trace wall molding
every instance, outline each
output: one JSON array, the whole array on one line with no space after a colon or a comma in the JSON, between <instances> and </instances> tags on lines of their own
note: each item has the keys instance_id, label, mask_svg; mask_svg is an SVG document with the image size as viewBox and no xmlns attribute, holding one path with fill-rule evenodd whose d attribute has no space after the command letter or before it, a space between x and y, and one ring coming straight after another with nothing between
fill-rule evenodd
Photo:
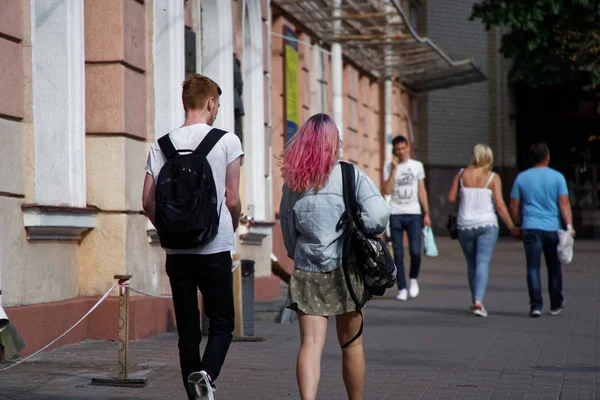
<instances>
[{"instance_id":1,"label":"wall molding","mask_svg":"<svg viewBox=\"0 0 600 400\"><path fill-rule=\"evenodd\" d=\"M85 233L96 227L96 221L97 209L89 207L83 208L68 207L46 206L31 204L22 205L24 225L27 233L27 240L52 240L81 241Z\"/></svg>"}]
</instances>

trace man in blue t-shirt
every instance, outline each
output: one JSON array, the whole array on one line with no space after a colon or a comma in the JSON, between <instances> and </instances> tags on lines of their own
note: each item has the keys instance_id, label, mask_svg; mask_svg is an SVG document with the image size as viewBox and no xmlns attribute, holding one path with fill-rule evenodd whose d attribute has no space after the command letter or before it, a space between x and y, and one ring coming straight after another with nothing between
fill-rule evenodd
<instances>
[{"instance_id":1,"label":"man in blue t-shirt","mask_svg":"<svg viewBox=\"0 0 600 400\"><path fill-rule=\"evenodd\" d=\"M519 221L522 214L522 234L526 256L527 266L527 279L530 302L530 317L536 318L540 316L543 304L540 278L541 258L542 252L545 257L549 280L549 289L552 315L557 315L562 311L563 305L561 264L558 257L557 246L559 241L557 232L561 227L561 216L574 237L575 233L572 227L572 215L567 186L564 176L556 170L549 168L550 154L548 146L544 143L538 143L531 146L530 155L534 164L533 167L519 174L514 183L511 194L510 210L514 221Z\"/></svg>"}]
</instances>

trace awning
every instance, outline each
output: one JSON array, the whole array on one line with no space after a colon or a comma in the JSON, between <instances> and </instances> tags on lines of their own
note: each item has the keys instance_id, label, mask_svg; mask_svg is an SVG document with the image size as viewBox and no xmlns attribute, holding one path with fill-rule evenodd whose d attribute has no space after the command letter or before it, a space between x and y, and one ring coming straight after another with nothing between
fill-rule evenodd
<instances>
[{"instance_id":1,"label":"awning","mask_svg":"<svg viewBox=\"0 0 600 400\"><path fill-rule=\"evenodd\" d=\"M289 17L305 26L322 41L328 43L338 42L342 44L344 56L361 68L379 77L389 76L398 78L409 90L418 93L486 80L484 75L471 59L453 60L449 57L429 39L420 37L410 23L398 0L342 0L339 8L334 7L334 0L279 0L272 3L285 12Z\"/></svg>"}]
</instances>

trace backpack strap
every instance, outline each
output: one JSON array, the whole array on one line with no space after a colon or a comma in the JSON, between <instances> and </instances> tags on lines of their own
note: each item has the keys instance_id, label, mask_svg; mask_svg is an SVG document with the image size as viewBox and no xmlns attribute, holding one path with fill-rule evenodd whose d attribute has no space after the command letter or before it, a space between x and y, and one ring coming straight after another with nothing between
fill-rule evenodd
<instances>
[{"instance_id":1,"label":"backpack strap","mask_svg":"<svg viewBox=\"0 0 600 400\"><path fill-rule=\"evenodd\" d=\"M341 164L342 171L343 189L344 201L346 208L344 219L346 219L346 231L344 237L342 260L342 267L348 290L350 295L356 306L356 311L361 317L361 325L358 333L351 339L341 347L342 349L347 347L359 338L363 332L364 321L361 309L362 305L352 286L350 278L349 263L349 259L352 239L354 235L353 229L356 229L353 225L354 219L354 212L356 211L357 205L355 190L355 174L354 165L343 162Z\"/></svg>"},{"instance_id":2,"label":"backpack strap","mask_svg":"<svg viewBox=\"0 0 600 400\"><path fill-rule=\"evenodd\" d=\"M216 128L212 128L196 149L194 152L202 155L206 157L217 143L227 132Z\"/></svg>"},{"instance_id":3,"label":"backpack strap","mask_svg":"<svg viewBox=\"0 0 600 400\"><path fill-rule=\"evenodd\" d=\"M347 210L355 210L357 206L357 203L355 191L355 170L353 165L345 162L340 163L342 171L343 189L344 202Z\"/></svg>"},{"instance_id":4,"label":"backpack strap","mask_svg":"<svg viewBox=\"0 0 600 400\"><path fill-rule=\"evenodd\" d=\"M177 153L177 151L174 146L169 136L169 134L167 134L158 139L158 143L161 150L167 159L171 158L173 155Z\"/></svg>"},{"instance_id":5,"label":"backpack strap","mask_svg":"<svg viewBox=\"0 0 600 400\"><path fill-rule=\"evenodd\" d=\"M344 201L348 215L352 218L356 226L360 229L364 229L363 223L358 213L360 209L356 197L356 178L354 165L346 162L340 162L342 170L343 189Z\"/></svg>"}]
</instances>

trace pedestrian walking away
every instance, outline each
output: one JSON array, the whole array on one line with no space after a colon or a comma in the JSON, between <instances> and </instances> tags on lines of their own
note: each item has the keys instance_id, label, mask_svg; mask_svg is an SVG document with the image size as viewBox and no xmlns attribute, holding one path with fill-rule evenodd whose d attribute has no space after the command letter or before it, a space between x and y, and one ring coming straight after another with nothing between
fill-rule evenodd
<instances>
[{"instance_id":1,"label":"pedestrian walking away","mask_svg":"<svg viewBox=\"0 0 600 400\"><path fill-rule=\"evenodd\" d=\"M527 283L530 301L530 316L536 318L541 316L543 304L540 274L542 253L545 258L548 275L548 288L550 296L550 314L555 315L561 314L564 304L562 289L563 283L562 270L557 248L559 243L558 231L562 221L575 238L575 232L572 226L572 213L566 181L561 173L549 167L550 161L550 151L546 143L536 143L530 147L530 155L533 167L519 174L514 182L511 194L510 210L514 221L522 221L522 235L525 252L527 269Z\"/></svg>"},{"instance_id":2,"label":"pedestrian walking away","mask_svg":"<svg viewBox=\"0 0 600 400\"><path fill-rule=\"evenodd\" d=\"M288 256L294 260L294 270L290 283L290 289L286 306L298 312L301 342L296 365L298 386L302 400L313 400L317 398L322 353L325 342L329 316L335 316L338 341L342 347L342 374L349 400L362 400L365 372L365 364L362 337L357 335L361 327L361 317L347 285L342 267L344 232L339 226L346 209L344 201L342 167L339 160L341 145L338 130L332 118L324 114L318 114L311 117L292 138L284 153L282 170L285 182L280 207L281 228ZM390 214L389 207L374 183L357 167L353 167L355 171L355 196L360 209L360 214L365 234L382 234ZM356 298L364 305L370 297L356 263L352 263L348 278L354 290Z\"/></svg>"},{"instance_id":3,"label":"pedestrian walking away","mask_svg":"<svg viewBox=\"0 0 600 400\"><path fill-rule=\"evenodd\" d=\"M230 345L234 328L234 308L231 252L234 248L234 233L238 226L241 210L239 193L240 161L243 154L240 140L235 134L212 128L218 112L221 88L205 75L193 74L183 84L182 100L185 111L185 123L161 138L152 145L147 162L143 193L143 206L146 214L156 228L166 255L166 271L170 281L177 327L180 364L184 384L188 399L214 399L215 385ZM202 358L200 352L201 332L197 289L202 293L204 307L210 326L207 344Z\"/></svg>"},{"instance_id":4,"label":"pedestrian walking away","mask_svg":"<svg viewBox=\"0 0 600 400\"><path fill-rule=\"evenodd\" d=\"M499 233L497 213L510 230L513 237L518 238L519 230L513 222L503 198L502 183L498 174L492 172L494 162L493 153L488 145L478 144L473 148L471 164L466 168L461 169L454 177L448 196L448 203L453 204L458 203L458 214L457 221L459 241L467 262L467 274L472 303L470 309L476 316L487 317L488 312L483 303L489 275L489 266Z\"/></svg>"}]
</instances>

